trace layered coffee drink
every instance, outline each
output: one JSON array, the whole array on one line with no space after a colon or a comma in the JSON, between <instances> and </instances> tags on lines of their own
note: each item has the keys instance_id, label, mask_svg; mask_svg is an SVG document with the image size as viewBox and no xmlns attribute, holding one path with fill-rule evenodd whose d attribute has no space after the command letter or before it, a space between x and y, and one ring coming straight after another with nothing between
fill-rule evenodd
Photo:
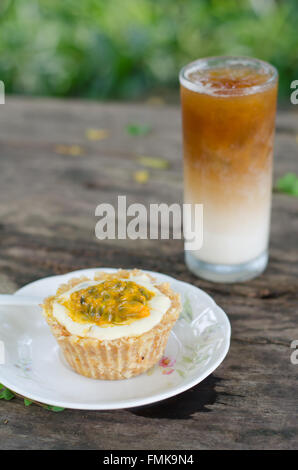
<instances>
[{"instance_id":1,"label":"layered coffee drink","mask_svg":"<svg viewBox=\"0 0 298 470\"><path fill-rule=\"evenodd\" d=\"M239 281L251 278L263 271L267 264L272 182L272 163L277 91L277 73L275 68L264 62L255 59L231 57L215 57L199 60L183 68L180 74L183 131L185 203L196 204L203 204L204 219L203 224L203 244L200 250L186 252L186 261L190 269L199 276L216 281L229 282Z\"/></svg>"}]
</instances>

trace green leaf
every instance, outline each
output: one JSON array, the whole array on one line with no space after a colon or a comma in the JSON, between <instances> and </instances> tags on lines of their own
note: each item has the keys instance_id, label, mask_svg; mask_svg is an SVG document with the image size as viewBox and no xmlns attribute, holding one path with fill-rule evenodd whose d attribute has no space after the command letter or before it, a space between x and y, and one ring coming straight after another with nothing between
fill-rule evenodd
<instances>
[{"instance_id":1,"label":"green leaf","mask_svg":"<svg viewBox=\"0 0 298 470\"><path fill-rule=\"evenodd\" d=\"M0 399L10 400L14 398L15 394L10 390L0 383ZM49 405L44 405L44 408L54 412L60 412L64 410L65 408ZM33 401L29 399L24 397L24 402L25 406L29 406L33 403L35 403Z\"/></svg>"},{"instance_id":2,"label":"green leaf","mask_svg":"<svg viewBox=\"0 0 298 470\"><path fill-rule=\"evenodd\" d=\"M50 410L54 412L59 412L64 411L65 408L55 406L47 405L46 404L46 409Z\"/></svg>"},{"instance_id":3,"label":"green leaf","mask_svg":"<svg viewBox=\"0 0 298 470\"><path fill-rule=\"evenodd\" d=\"M294 196L298 197L298 176L294 173L288 173L278 179L276 187L278 191Z\"/></svg>"},{"instance_id":4,"label":"green leaf","mask_svg":"<svg viewBox=\"0 0 298 470\"><path fill-rule=\"evenodd\" d=\"M25 406L29 406L34 402L32 400L25 398L24 397L24 402Z\"/></svg>"},{"instance_id":5,"label":"green leaf","mask_svg":"<svg viewBox=\"0 0 298 470\"><path fill-rule=\"evenodd\" d=\"M15 397L14 393L8 389L6 388L4 388L0 393L0 399L10 400Z\"/></svg>"},{"instance_id":6,"label":"green leaf","mask_svg":"<svg viewBox=\"0 0 298 470\"><path fill-rule=\"evenodd\" d=\"M129 134L134 136L147 135L152 129L152 127L150 125L146 124L142 125L131 123L126 126L126 130Z\"/></svg>"}]
</instances>

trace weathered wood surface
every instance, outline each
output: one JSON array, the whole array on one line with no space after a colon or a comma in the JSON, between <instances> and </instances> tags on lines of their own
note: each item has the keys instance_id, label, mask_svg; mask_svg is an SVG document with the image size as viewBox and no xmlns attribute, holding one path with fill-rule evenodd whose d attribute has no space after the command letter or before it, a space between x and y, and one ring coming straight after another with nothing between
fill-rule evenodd
<instances>
[{"instance_id":1,"label":"weathered wood surface","mask_svg":"<svg viewBox=\"0 0 298 470\"><path fill-rule=\"evenodd\" d=\"M180 111L176 107L118 104L103 104L36 99L10 99L0 110L0 292L7 293L41 277L88 267L138 267L164 272L199 286L212 295L228 314L232 325L231 349L223 364L205 381L184 394L155 405L130 410L91 412L67 410L61 413L48 412L36 406L25 408L21 400L0 401L0 447L4 449L196 449L298 448L297 385L298 366L290 363L290 342L297 338L298 260L297 237L298 230L297 199L274 193L270 264L264 275L248 283L230 286L211 283L197 279L188 272L184 264L182 241L118 241L100 242L94 237L95 207L101 202L116 203L117 194L126 194L129 202L178 202L182 200ZM293 107L289 112L279 112L277 124L275 179L288 171L298 171L298 108ZM169 170L149 170L150 178L145 185L134 181L132 172L142 168L136 159L141 155L166 158L170 163ZM148 136L133 137L124 130L129 122L150 123L154 128ZM88 141L85 134L87 128L102 128L110 130L109 138L99 141ZM82 156L60 155L56 147L60 145L79 145L85 151Z\"/></svg>"}]
</instances>

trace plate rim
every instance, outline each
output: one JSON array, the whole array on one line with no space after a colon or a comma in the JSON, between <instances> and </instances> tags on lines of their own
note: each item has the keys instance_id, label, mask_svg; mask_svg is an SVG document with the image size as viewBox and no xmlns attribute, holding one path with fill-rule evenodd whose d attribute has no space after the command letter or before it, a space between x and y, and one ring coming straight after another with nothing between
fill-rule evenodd
<instances>
[{"instance_id":1,"label":"plate rim","mask_svg":"<svg viewBox=\"0 0 298 470\"><path fill-rule=\"evenodd\" d=\"M213 299L207 292L192 284L162 273L143 269L141 271L154 275L161 275L185 285L190 285L197 290L207 298L209 302L216 306L216 313L220 315L220 321L224 323L225 331L223 350L220 356L204 373L194 377L186 382L176 386L172 386L169 390L158 393L142 398L129 399L108 403L103 403L99 404L93 403L79 403L75 404L71 402L56 400L52 400L45 402L43 398L39 395L34 393L24 393L21 387L9 384L10 382L2 378L0 380L3 385L16 393L33 400L47 405L61 407L68 409L91 410L95 411L134 408L151 404L156 403L180 394L188 390L201 382L219 367L226 357L230 347L231 333L231 325L228 316L224 311ZM117 268L98 267L100 268L87 268L73 271L60 275L47 276L31 282L15 291L13 295L22 295L22 291L26 288L47 280L60 277L61 278L71 275L79 274L88 271L108 271L112 272L117 271Z\"/></svg>"}]
</instances>

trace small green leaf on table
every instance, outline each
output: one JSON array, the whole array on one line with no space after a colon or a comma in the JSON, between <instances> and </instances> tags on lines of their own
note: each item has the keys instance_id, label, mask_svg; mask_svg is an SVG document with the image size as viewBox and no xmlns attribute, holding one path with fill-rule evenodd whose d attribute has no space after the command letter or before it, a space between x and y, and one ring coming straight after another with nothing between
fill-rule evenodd
<instances>
[{"instance_id":1,"label":"small green leaf on table","mask_svg":"<svg viewBox=\"0 0 298 470\"><path fill-rule=\"evenodd\" d=\"M17 395L18 397L23 398L25 406L29 406L32 404L36 404L48 410L55 412L59 412L64 410L65 408L49 405L44 405L35 401L22 396L17 394L16 395L10 390L0 383L0 399L9 400L13 398Z\"/></svg>"},{"instance_id":2,"label":"small green leaf on table","mask_svg":"<svg viewBox=\"0 0 298 470\"><path fill-rule=\"evenodd\" d=\"M32 400L25 398L24 397L24 402L25 406L29 406L34 402Z\"/></svg>"},{"instance_id":3,"label":"small green leaf on table","mask_svg":"<svg viewBox=\"0 0 298 470\"><path fill-rule=\"evenodd\" d=\"M8 389L4 387L0 392L0 399L9 400L13 399L15 396L13 392Z\"/></svg>"},{"instance_id":4,"label":"small green leaf on table","mask_svg":"<svg viewBox=\"0 0 298 470\"><path fill-rule=\"evenodd\" d=\"M281 192L294 196L298 197L298 176L294 173L288 173L278 179L276 187L279 192Z\"/></svg>"},{"instance_id":5,"label":"small green leaf on table","mask_svg":"<svg viewBox=\"0 0 298 470\"><path fill-rule=\"evenodd\" d=\"M145 124L141 125L139 124L131 123L126 126L126 130L130 135L137 136L143 136L148 134L151 132L152 128L149 124Z\"/></svg>"},{"instance_id":6,"label":"small green leaf on table","mask_svg":"<svg viewBox=\"0 0 298 470\"><path fill-rule=\"evenodd\" d=\"M56 406L46 405L45 408L51 411L55 412L59 412L64 411L64 408Z\"/></svg>"}]
</instances>

